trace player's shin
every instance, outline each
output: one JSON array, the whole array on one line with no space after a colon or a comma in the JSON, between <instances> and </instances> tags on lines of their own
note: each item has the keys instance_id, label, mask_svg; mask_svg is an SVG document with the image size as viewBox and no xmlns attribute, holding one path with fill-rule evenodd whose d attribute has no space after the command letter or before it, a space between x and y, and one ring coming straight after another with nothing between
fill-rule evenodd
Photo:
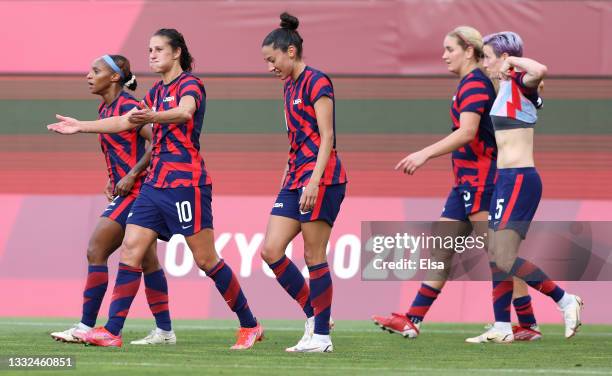
<instances>
[{"instance_id":1,"label":"player's shin","mask_svg":"<svg viewBox=\"0 0 612 376\"><path fill-rule=\"evenodd\" d=\"M278 282L287 292L302 308L307 318L312 317L314 313L310 298L310 289L297 266L284 254L281 259L269 265L269 266L274 273Z\"/></svg>"},{"instance_id":2,"label":"player's shin","mask_svg":"<svg viewBox=\"0 0 612 376\"><path fill-rule=\"evenodd\" d=\"M243 293L237 278L229 266L225 264L224 260L220 260L207 274L212 279L213 279L218 290L225 300L231 310L236 313L240 322L240 326L243 328L253 328L257 326L257 321L253 315L248 305L247 300Z\"/></svg>"},{"instance_id":3,"label":"player's shin","mask_svg":"<svg viewBox=\"0 0 612 376\"><path fill-rule=\"evenodd\" d=\"M142 272L142 268L138 268L120 263L109 312L109 320L105 326L106 330L115 335L119 335L123 327L131 305L139 288Z\"/></svg>"},{"instance_id":4,"label":"player's shin","mask_svg":"<svg viewBox=\"0 0 612 376\"><path fill-rule=\"evenodd\" d=\"M327 262L325 262L317 265L309 266L310 280L310 299L314 308L315 324L314 333L320 335L329 335L329 323L330 319L333 289L331 276Z\"/></svg>"}]
</instances>

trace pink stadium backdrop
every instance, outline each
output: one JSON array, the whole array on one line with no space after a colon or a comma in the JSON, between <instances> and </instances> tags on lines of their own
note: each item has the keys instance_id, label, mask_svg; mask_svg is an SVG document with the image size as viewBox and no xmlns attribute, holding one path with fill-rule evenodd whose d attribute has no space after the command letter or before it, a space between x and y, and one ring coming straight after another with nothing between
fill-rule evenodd
<instances>
[{"instance_id":1,"label":"pink stadium backdrop","mask_svg":"<svg viewBox=\"0 0 612 376\"><path fill-rule=\"evenodd\" d=\"M171 1L1 1L0 20L4 30L3 47L11 53L0 60L0 74L83 73L93 57L109 52L123 53L132 58L134 71L147 73L146 46L151 32L162 26L180 28L189 40L198 40L190 47L197 60L196 71L223 74L251 74L263 71L258 51L262 36L275 25L279 13L285 9L300 15L307 56L317 56L318 67L334 74L441 74L445 69L440 62L440 36L459 23L470 24L486 32L519 28L535 57L544 60L556 74L612 75L612 50L609 46L612 29L612 3L593 1L438 1L420 0L388 1ZM88 237L105 203L101 195L23 194L0 194L0 316L51 316L74 317L79 313L85 272L85 250ZM416 198L349 196L351 187L330 242L329 260L335 280L333 316L338 319L367 319L371 313L406 309L418 283L361 282L359 272L359 236L361 220L434 220L444 201L440 198ZM216 195L213 203L218 248L238 273L255 313L262 318L301 318L301 314L265 270L257 253L273 198L272 190L268 196ZM199 274L179 236L159 245L159 255L169 277L171 313L177 318L232 317L211 283ZM490 282L451 282L427 318L432 321L491 321ZM568 199L544 199L537 217L542 220L612 220L612 200L579 200L577 191ZM587 301L584 321L612 324L611 301L600 297L611 290L612 283L566 282ZM559 314L554 304L534 293L536 311L540 322L559 322ZM150 317L141 292L130 316ZM303 268L300 241L293 244L292 258ZM61 184L45 174L40 184ZM561 40L576 53L557 47ZM108 311L107 298L101 312ZM117 265L116 255L108 264ZM81 171L90 175L99 171Z\"/></svg>"},{"instance_id":2,"label":"pink stadium backdrop","mask_svg":"<svg viewBox=\"0 0 612 376\"><path fill-rule=\"evenodd\" d=\"M106 206L101 196L37 196L1 195L0 201L4 213L0 219L0 301L10 303L0 305L0 316L75 316L79 311L85 267L84 249L99 212ZM442 199L418 198L411 199L356 197L347 199L330 242L329 259L335 280L334 291L335 296L334 317L341 319L365 319L377 309L401 310L406 308L416 286L415 282L362 282L359 274L360 224L361 220L434 220L437 212L431 208L442 208ZM275 197L219 196L213 202L218 249L239 274L254 310L261 318L300 318L301 314L266 271L257 252L262 240L268 213ZM232 317L209 281L201 276L181 238L176 236L168 243L159 243L159 256L168 274L172 313L179 318ZM489 306L490 282L451 282L428 317L433 321L491 321ZM605 220L603 213L612 213L612 201L545 200L538 214L539 220ZM566 282L588 302L590 308L585 311L585 320L591 322L612 323L609 312L610 302L597 295L612 288L611 282ZM559 314L554 304L534 293L539 321L558 322ZM141 292L130 314L134 317L149 317L150 313ZM291 254L299 266L303 267L301 242L295 241ZM116 266L116 257L109 263ZM106 312L108 300L102 309Z\"/></svg>"},{"instance_id":3,"label":"pink stadium backdrop","mask_svg":"<svg viewBox=\"0 0 612 376\"><path fill-rule=\"evenodd\" d=\"M197 62L196 71L211 73L261 73L259 45L263 36L275 25L279 12L288 10L300 15L307 56L317 56L318 67L330 73L361 74L426 74L447 73L439 61L442 35L458 24L469 24L485 32L509 29L520 30L524 39L529 41L529 54L545 62L557 74L612 75L612 53L607 36L612 35L612 3L603 1L513 1L509 0L491 1L472 0L458 1L406 0L372 1L139 1L0 1L0 19L5 30L13 30L4 34L3 45L12 57L0 60L0 72L81 72L89 65L91 58L111 51L125 53L132 61L136 72L148 72L145 54L149 35L161 25L180 29L188 40L198 40L189 47ZM561 43L579 49L579 53L568 53L568 49L556 47ZM113 27L99 27L111 21ZM28 18L28 27L24 27L23 18Z\"/></svg>"}]
</instances>

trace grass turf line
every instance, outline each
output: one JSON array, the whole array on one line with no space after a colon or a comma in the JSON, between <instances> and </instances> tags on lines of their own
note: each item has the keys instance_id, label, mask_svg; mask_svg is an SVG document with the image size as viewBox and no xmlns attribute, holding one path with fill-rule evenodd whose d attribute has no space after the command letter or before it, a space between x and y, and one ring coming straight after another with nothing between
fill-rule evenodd
<instances>
[{"instance_id":1,"label":"grass turf line","mask_svg":"<svg viewBox=\"0 0 612 376\"><path fill-rule=\"evenodd\" d=\"M286 374L350 375L373 374L398 374L412 371L424 374L466 374L476 375L496 373L509 374L559 374L612 375L612 358L609 351L612 346L612 326L586 325L576 338L568 341L563 338L561 325L543 325L544 339L540 342L505 345L472 345L463 343L464 338L481 333L484 326L475 324L424 324L422 336L415 340L408 340L383 332L368 321L339 321L333 334L335 352L331 354L285 354L283 348L293 345L301 336L303 321L262 320L266 330L266 339L250 351L234 352L228 349L233 342L236 322L229 320L175 320L174 324L178 339L178 345L145 347L129 345L129 341L143 337L153 326L152 320L129 319L124 332L125 345L122 349L100 348L55 342L47 334L52 331L66 329L74 321L65 319L19 318L0 318L0 356L55 355L76 357L77 371L46 371L45 374L80 374L88 375L128 373L132 375L177 374L246 374L255 375ZM3 370L0 375L11 374L22 375L28 372Z\"/></svg>"}]
</instances>

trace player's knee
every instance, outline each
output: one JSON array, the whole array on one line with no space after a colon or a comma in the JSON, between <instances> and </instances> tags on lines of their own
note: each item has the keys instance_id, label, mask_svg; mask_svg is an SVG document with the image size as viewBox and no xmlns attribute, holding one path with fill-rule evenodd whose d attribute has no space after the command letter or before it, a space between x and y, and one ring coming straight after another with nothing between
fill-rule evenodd
<instances>
[{"instance_id":1,"label":"player's knee","mask_svg":"<svg viewBox=\"0 0 612 376\"><path fill-rule=\"evenodd\" d=\"M514 262L515 257L507 253L506 253L499 250L495 252L495 263L497 267L498 268L502 271L506 273L510 273L511 270Z\"/></svg>"},{"instance_id":2,"label":"player's knee","mask_svg":"<svg viewBox=\"0 0 612 376\"><path fill-rule=\"evenodd\" d=\"M199 268L205 272L212 270L219 261L219 259L216 254L210 255L197 255L197 257L194 253L194 259L196 264Z\"/></svg>"},{"instance_id":3,"label":"player's knee","mask_svg":"<svg viewBox=\"0 0 612 376\"><path fill-rule=\"evenodd\" d=\"M121 262L126 263L130 265L141 265L143 258L143 252L140 251L138 241L137 239L130 239L126 237L123 242L121 248L121 255L120 253Z\"/></svg>"},{"instance_id":4,"label":"player's knee","mask_svg":"<svg viewBox=\"0 0 612 376\"><path fill-rule=\"evenodd\" d=\"M264 261L268 264L274 263L280 259L284 254L284 250L281 250L279 246L275 246L270 242L264 242L261 252L261 256Z\"/></svg>"},{"instance_id":5,"label":"player's knee","mask_svg":"<svg viewBox=\"0 0 612 376\"><path fill-rule=\"evenodd\" d=\"M326 262L326 256L325 249L322 250L312 247L305 246L304 251L304 257L306 265L311 266L320 264Z\"/></svg>"},{"instance_id":6,"label":"player's knee","mask_svg":"<svg viewBox=\"0 0 612 376\"><path fill-rule=\"evenodd\" d=\"M89 243L87 250L87 258L88 264L93 265L106 264L107 260L107 257L103 249L95 244Z\"/></svg>"}]
</instances>

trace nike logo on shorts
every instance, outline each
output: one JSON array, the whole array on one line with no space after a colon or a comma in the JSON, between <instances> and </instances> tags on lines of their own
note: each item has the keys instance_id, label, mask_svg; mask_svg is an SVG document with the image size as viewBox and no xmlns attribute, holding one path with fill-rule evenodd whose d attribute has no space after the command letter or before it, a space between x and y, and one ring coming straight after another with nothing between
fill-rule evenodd
<instances>
[{"instance_id":1,"label":"nike logo on shorts","mask_svg":"<svg viewBox=\"0 0 612 376\"><path fill-rule=\"evenodd\" d=\"M193 226L194 225L191 225L187 226L182 226L182 229L187 229Z\"/></svg>"}]
</instances>

